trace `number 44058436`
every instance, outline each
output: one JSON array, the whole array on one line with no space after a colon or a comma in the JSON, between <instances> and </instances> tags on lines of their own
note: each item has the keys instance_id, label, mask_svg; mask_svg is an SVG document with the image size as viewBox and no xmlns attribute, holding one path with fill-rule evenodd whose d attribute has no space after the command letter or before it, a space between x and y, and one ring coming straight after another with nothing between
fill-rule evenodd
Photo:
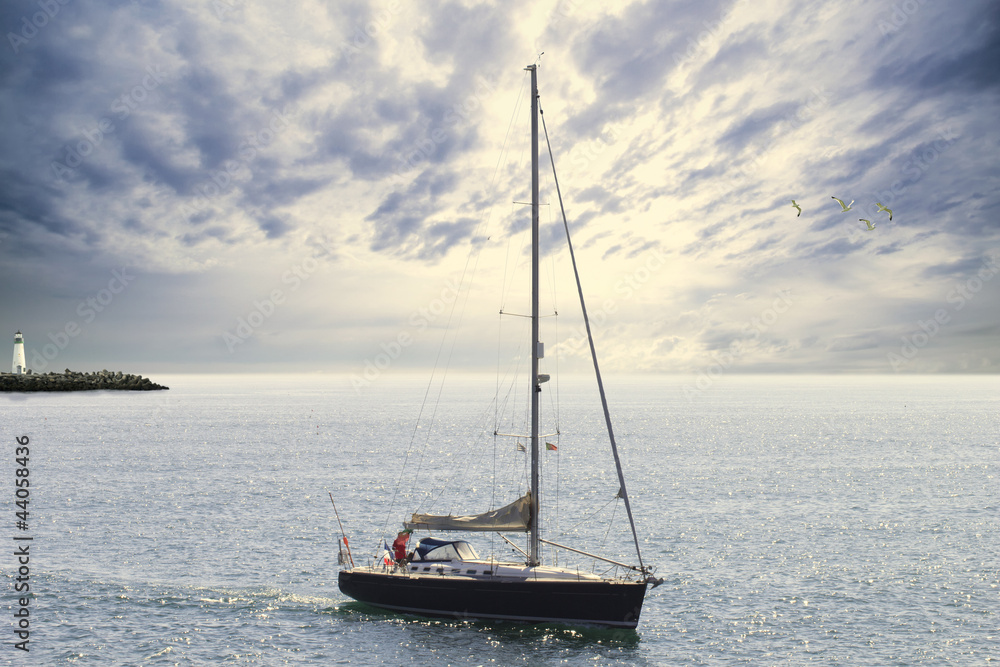
<instances>
[{"instance_id":1,"label":"number 44058436","mask_svg":"<svg viewBox=\"0 0 1000 667\"><path fill-rule=\"evenodd\" d=\"M16 438L18 445L15 450L15 461L19 467L16 469L15 474L17 478L15 482L16 489L15 493L16 499L16 506L21 510L16 513L17 520L27 523L28 513L29 491L30 483L29 478L30 472L28 466L30 451L28 446L29 440L28 436Z\"/></svg>"}]
</instances>

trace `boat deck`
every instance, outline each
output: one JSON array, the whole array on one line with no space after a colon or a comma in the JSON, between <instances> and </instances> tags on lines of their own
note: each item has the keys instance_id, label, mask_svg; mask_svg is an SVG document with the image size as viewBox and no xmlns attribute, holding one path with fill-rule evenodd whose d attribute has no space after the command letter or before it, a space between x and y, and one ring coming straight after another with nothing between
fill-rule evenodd
<instances>
[{"instance_id":1,"label":"boat deck","mask_svg":"<svg viewBox=\"0 0 1000 667\"><path fill-rule=\"evenodd\" d=\"M405 567L364 566L352 568L353 572L404 577L455 577L509 581L605 581L606 579L592 573L574 569L545 566L530 567L522 563L501 563L485 560L416 561Z\"/></svg>"}]
</instances>

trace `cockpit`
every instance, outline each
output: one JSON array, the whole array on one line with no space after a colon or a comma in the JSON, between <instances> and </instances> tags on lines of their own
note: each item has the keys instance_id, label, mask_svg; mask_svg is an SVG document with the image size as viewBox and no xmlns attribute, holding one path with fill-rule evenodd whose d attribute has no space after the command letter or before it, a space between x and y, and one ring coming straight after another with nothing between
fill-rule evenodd
<instances>
[{"instance_id":1,"label":"cockpit","mask_svg":"<svg viewBox=\"0 0 1000 667\"><path fill-rule=\"evenodd\" d=\"M413 552L412 562L463 560L477 560L478 556L475 550L468 542L461 540L443 540L435 538L423 538L417 544Z\"/></svg>"}]
</instances>

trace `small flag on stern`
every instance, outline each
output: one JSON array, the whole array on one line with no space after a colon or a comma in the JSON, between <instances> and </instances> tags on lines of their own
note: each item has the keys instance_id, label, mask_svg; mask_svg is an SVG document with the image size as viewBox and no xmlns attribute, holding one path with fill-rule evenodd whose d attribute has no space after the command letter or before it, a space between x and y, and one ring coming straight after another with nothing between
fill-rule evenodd
<instances>
[{"instance_id":1,"label":"small flag on stern","mask_svg":"<svg viewBox=\"0 0 1000 667\"><path fill-rule=\"evenodd\" d=\"M546 442L545 444L548 451L556 451L558 450L557 446L551 443Z\"/></svg>"}]
</instances>

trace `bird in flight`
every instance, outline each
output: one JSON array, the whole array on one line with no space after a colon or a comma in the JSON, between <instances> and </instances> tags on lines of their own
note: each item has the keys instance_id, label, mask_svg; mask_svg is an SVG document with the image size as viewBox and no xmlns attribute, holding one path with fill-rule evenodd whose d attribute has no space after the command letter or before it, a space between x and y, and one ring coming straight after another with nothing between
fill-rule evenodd
<instances>
[{"instance_id":1,"label":"bird in flight","mask_svg":"<svg viewBox=\"0 0 1000 667\"><path fill-rule=\"evenodd\" d=\"M836 197L830 197L837 201L842 207L842 212L846 212L846 211L850 210L855 200L852 200L850 204L845 205L845 203L840 199Z\"/></svg>"},{"instance_id":2,"label":"bird in flight","mask_svg":"<svg viewBox=\"0 0 1000 667\"><path fill-rule=\"evenodd\" d=\"M879 212L888 212L890 222L892 219L892 214L893 216L892 210L886 207L880 202L876 202L877 207Z\"/></svg>"},{"instance_id":3,"label":"bird in flight","mask_svg":"<svg viewBox=\"0 0 1000 667\"><path fill-rule=\"evenodd\" d=\"M796 203L794 199L790 201L792 202L792 206L798 209L797 218L801 215L802 210L800 206Z\"/></svg>"},{"instance_id":4,"label":"bird in flight","mask_svg":"<svg viewBox=\"0 0 1000 667\"><path fill-rule=\"evenodd\" d=\"M870 221L866 219L859 219L859 221L865 222L867 225L867 229L870 231L875 229L875 224L874 224Z\"/></svg>"}]
</instances>

